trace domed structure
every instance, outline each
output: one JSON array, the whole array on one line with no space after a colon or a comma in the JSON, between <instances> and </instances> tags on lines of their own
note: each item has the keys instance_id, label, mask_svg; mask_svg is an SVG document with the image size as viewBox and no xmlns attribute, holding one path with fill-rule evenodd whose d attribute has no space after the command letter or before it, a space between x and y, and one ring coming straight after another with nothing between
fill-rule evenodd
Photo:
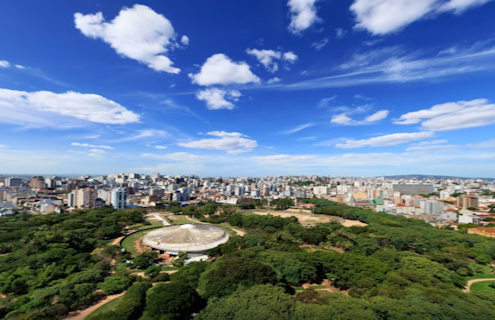
<instances>
[{"instance_id":1,"label":"domed structure","mask_svg":"<svg viewBox=\"0 0 495 320\"><path fill-rule=\"evenodd\" d=\"M229 240L229 236L225 231L218 227L206 224L199 224L195 225L189 224L177 225L169 226L149 232L143 239L143 243L151 248L166 252L173 255L176 255L180 252L185 252L195 254L205 254L207 250L214 248L221 244L225 243Z\"/></svg>"}]
</instances>

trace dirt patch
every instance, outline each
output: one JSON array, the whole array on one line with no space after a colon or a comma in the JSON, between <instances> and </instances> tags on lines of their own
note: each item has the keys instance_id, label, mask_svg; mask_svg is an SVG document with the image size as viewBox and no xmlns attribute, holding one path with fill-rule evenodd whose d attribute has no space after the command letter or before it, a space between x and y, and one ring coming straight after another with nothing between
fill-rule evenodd
<instances>
[{"instance_id":1,"label":"dirt patch","mask_svg":"<svg viewBox=\"0 0 495 320\"><path fill-rule=\"evenodd\" d=\"M125 237L123 236L118 238L117 238L112 241L111 245L119 245L120 241Z\"/></svg>"},{"instance_id":2,"label":"dirt patch","mask_svg":"<svg viewBox=\"0 0 495 320\"><path fill-rule=\"evenodd\" d=\"M356 220L347 220L340 217L330 216L315 215L311 214L292 213L272 211L270 212L254 212L255 214L262 215L268 215L279 216L284 218L288 218L292 216L296 217L302 225L314 225L317 223L328 223L336 220L340 223L346 227L357 226L363 227L368 225L367 224Z\"/></svg>"},{"instance_id":3,"label":"dirt patch","mask_svg":"<svg viewBox=\"0 0 495 320\"><path fill-rule=\"evenodd\" d=\"M328 279L324 279L320 284L313 284L307 283L300 285L305 289L313 288L316 291L318 291L339 292L343 294L348 295L348 292L345 290L340 290L337 288L332 286L330 281Z\"/></svg>"},{"instance_id":4,"label":"dirt patch","mask_svg":"<svg viewBox=\"0 0 495 320\"><path fill-rule=\"evenodd\" d=\"M230 228L231 229L236 232L239 236L243 236L247 233L246 232L239 230L238 229Z\"/></svg>"}]
</instances>

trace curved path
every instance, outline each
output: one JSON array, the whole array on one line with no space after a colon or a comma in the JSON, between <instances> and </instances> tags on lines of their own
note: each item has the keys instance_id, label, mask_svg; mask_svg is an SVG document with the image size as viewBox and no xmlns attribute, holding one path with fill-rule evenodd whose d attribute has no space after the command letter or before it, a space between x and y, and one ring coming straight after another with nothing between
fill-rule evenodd
<instances>
[{"instance_id":1,"label":"curved path","mask_svg":"<svg viewBox=\"0 0 495 320\"><path fill-rule=\"evenodd\" d=\"M126 293L126 291L122 292L122 293L109 296L106 299L102 300L98 303L86 309L74 312L66 318L64 319L77 320L83 320L91 314L100 307L109 302L118 298Z\"/></svg>"},{"instance_id":2,"label":"curved path","mask_svg":"<svg viewBox=\"0 0 495 320\"><path fill-rule=\"evenodd\" d=\"M495 278L486 278L482 279L476 279L470 280L467 282L467 286L463 289L464 292L469 293L472 285L475 283L482 282L491 281L495 282Z\"/></svg>"}]
</instances>

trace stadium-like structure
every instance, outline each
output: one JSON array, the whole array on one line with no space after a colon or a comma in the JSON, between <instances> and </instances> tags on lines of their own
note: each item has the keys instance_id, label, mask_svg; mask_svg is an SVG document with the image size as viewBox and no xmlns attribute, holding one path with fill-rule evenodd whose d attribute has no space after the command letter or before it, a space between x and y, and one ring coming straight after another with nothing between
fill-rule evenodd
<instances>
[{"instance_id":1,"label":"stadium-like structure","mask_svg":"<svg viewBox=\"0 0 495 320\"><path fill-rule=\"evenodd\" d=\"M218 227L207 224L186 224L182 225L175 225L162 228L149 232L143 239L143 243L151 248L165 252L171 255L177 255L181 252L186 252L189 254L206 254L207 250L214 248L221 244L226 243L229 239L228 233Z\"/></svg>"}]
</instances>

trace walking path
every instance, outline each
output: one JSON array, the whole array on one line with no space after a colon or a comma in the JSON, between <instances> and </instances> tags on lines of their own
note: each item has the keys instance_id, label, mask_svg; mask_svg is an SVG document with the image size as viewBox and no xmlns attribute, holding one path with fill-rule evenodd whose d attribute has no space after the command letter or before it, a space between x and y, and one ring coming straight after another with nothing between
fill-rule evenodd
<instances>
[{"instance_id":1,"label":"walking path","mask_svg":"<svg viewBox=\"0 0 495 320\"><path fill-rule=\"evenodd\" d=\"M150 213L152 214L147 214L147 216L153 216L155 221L155 219L160 221L162 222L164 226L168 226L171 224L159 215L154 213Z\"/></svg>"},{"instance_id":2,"label":"walking path","mask_svg":"<svg viewBox=\"0 0 495 320\"><path fill-rule=\"evenodd\" d=\"M476 279L470 280L467 282L467 286L462 290L466 293L469 293L472 285L475 283L489 281L494 281L495 283L495 278L486 278L482 279Z\"/></svg>"},{"instance_id":3,"label":"walking path","mask_svg":"<svg viewBox=\"0 0 495 320\"><path fill-rule=\"evenodd\" d=\"M108 296L106 299L102 300L98 303L86 309L78 311L76 311L72 313L73 315L68 314L70 315L64 320L70 319L71 320L83 320L87 317L97 309L103 305L124 295L127 292L125 291L119 294Z\"/></svg>"}]
</instances>

